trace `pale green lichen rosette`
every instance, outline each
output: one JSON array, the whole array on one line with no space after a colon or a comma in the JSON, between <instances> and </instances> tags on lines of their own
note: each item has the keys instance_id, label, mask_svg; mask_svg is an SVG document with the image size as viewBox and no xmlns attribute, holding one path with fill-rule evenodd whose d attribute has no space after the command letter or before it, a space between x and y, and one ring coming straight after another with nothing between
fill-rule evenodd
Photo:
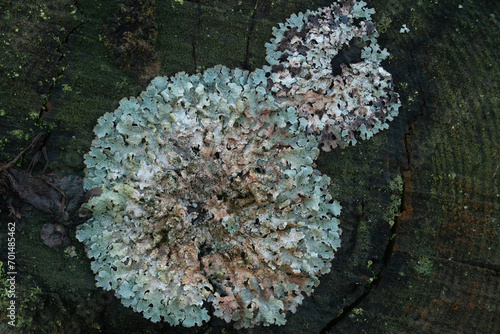
<instances>
[{"instance_id":1,"label":"pale green lichen rosette","mask_svg":"<svg viewBox=\"0 0 500 334\"><path fill-rule=\"evenodd\" d=\"M211 303L216 317L235 322L235 327L251 327L257 324L284 324L286 310L294 311L306 294L310 294L319 283L318 276L330 271L330 262L340 244L338 220L340 205L332 200L328 190L329 179L312 168L318 152L316 139L303 135L294 109L277 110L273 99L264 89L265 73L259 70L251 74L245 71L216 67L198 76L191 76L181 73L170 79L159 77L137 98L122 100L117 110L100 118L95 130L97 136L86 159L85 189L100 188L103 194L93 198L85 205L94 213L89 222L80 226L76 238L84 242L99 286L107 290L113 289L122 302L154 321L164 320L173 325L194 326L210 318L207 303Z\"/></svg>"}]
</instances>

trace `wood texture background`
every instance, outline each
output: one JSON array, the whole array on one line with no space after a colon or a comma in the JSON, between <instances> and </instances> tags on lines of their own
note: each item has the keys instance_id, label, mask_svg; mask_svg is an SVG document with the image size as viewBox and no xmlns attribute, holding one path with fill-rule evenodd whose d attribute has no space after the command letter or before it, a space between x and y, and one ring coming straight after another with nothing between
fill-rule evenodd
<instances>
[{"instance_id":1,"label":"wood texture background","mask_svg":"<svg viewBox=\"0 0 500 334\"><path fill-rule=\"evenodd\" d=\"M382 34L378 42L392 53L383 65L392 75L403 104L398 118L390 124L390 129L354 146L319 156L318 169L332 178L332 194L342 205L342 246L333 262L333 271L321 278L321 285L288 320L287 326L255 328L244 332L258 333L500 333L499 291L500 239L498 234L500 225L500 5L498 1L412 0L373 0L368 4L376 9L374 20ZM271 37L272 27L297 12L328 5L330 1L272 0L127 1L65 0L0 1L0 163L11 161L40 131L51 131L46 146L50 164L45 174L83 176L83 154L88 151L97 117L116 108L121 97L137 96L155 75L170 76L180 71L195 73L217 64L253 70L265 64L265 44ZM53 250L41 243L40 226L54 219L48 214L30 209L21 220L25 227L17 233L18 291L18 326L15 330L6 325L5 309L0 310L0 333L233 333L233 328L217 320L196 329L171 328L165 324L153 324L119 303L112 293L95 288L93 275L81 244L74 239L74 226L66 227L77 257L69 257L62 248ZM0 198L1 259L5 261L8 211ZM18 165L25 170L34 154L30 154ZM40 177L42 165L34 170L34 176ZM404 23L411 31L399 33ZM398 177L403 181L401 189L397 186Z\"/></svg>"}]
</instances>

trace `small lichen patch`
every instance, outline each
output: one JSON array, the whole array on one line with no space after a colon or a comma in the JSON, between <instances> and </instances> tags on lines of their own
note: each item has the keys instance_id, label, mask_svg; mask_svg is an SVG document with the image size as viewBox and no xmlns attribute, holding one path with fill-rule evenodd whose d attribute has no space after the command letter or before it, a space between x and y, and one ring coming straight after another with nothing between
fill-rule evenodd
<instances>
[{"instance_id":1,"label":"small lichen patch","mask_svg":"<svg viewBox=\"0 0 500 334\"><path fill-rule=\"evenodd\" d=\"M433 263L429 258L425 257L420 257L416 262L413 268L417 274L425 276L428 276L432 274L433 267Z\"/></svg>"},{"instance_id":2,"label":"small lichen patch","mask_svg":"<svg viewBox=\"0 0 500 334\"><path fill-rule=\"evenodd\" d=\"M283 24L273 30L273 39L266 45L268 66L264 68L272 74L267 83L271 91L281 104L294 106L305 121L306 132L317 135L323 150L328 151L338 146L343 147L357 142L357 138L368 139L381 130L388 128L387 122L397 116L400 104L398 94L394 92L391 75L379 65L389 54L386 49L381 49L377 42L378 33L371 19L374 9L365 8L366 2L345 1L319 10L293 15Z\"/></svg>"}]
</instances>

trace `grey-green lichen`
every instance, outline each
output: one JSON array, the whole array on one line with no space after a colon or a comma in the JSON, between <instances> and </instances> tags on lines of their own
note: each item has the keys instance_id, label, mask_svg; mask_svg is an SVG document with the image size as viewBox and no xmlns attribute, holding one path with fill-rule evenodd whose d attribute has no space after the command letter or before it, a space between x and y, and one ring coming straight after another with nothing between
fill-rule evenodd
<instances>
[{"instance_id":1,"label":"grey-green lichen","mask_svg":"<svg viewBox=\"0 0 500 334\"><path fill-rule=\"evenodd\" d=\"M366 2L345 1L316 11L308 11L304 14L293 15L283 24L273 30L274 38L266 46L269 65L264 68L271 73L268 84L272 93L282 105L293 105L301 117L307 119L307 133L317 134L323 150L327 151L338 146L343 147L357 142L357 138L368 139L381 130L388 128L387 121L391 121L398 114L399 98L393 89L391 75L380 66L381 61L387 58L389 54L386 49L381 49L377 42L378 33L371 19L374 9L365 8Z\"/></svg>"},{"instance_id":2,"label":"grey-green lichen","mask_svg":"<svg viewBox=\"0 0 500 334\"><path fill-rule=\"evenodd\" d=\"M86 168L85 189L101 188L103 192L99 197L93 197L85 206L93 211L93 218L78 229L77 238L85 242L98 285L106 290L113 289L122 302L154 321L165 320L174 325L193 326L209 319L206 301L215 308L214 315L228 321L234 321L237 327L251 327L257 324L285 324L285 311L294 311L303 298L303 293L310 294L319 282L318 276L330 271L330 261L340 244L338 221L340 207L328 193L329 178L314 170L313 162L318 154L317 141L299 129L299 121L294 108L279 109L265 89L265 74L262 70L251 73L218 66L193 77L180 73L170 79L157 77L139 98L124 99L117 110L100 118L95 129L96 137L85 160Z\"/></svg>"},{"instance_id":3,"label":"grey-green lichen","mask_svg":"<svg viewBox=\"0 0 500 334\"><path fill-rule=\"evenodd\" d=\"M285 323L286 311L294 311L319 283L319 276L330 271L330 262L340 244L339 205L328 192L330 179L313 168L321 143L324 150L355 141L352 133L359 132L362 138L367 138L386 126L384 122L397 114L397 97L390 84L390 75L378 66L387 53L376 45L375 27L369 20L373 10L364 8L365 2L346 1L315 12L295 15L273 32L275 37L267 47L270 66L251 72L217 66L197 75L178 74L171 78L157 77L139 97L122 100L118 109L101 117L94 130L96 137L85 159L86 166L85 189L101 188L102 195L91 198L84 206L92 211L92 218L78 229L77 238L84 243L99 287L113 291L122 302L155 322L163 320L173 325L194 326L210 319L208 308L212 307L214 316L234 323L236 328ZM338 65L341 71L336 73L335 60L339 51L357 36L366 44L360 52L362 60Z\"/></svg>"}]
</instances>

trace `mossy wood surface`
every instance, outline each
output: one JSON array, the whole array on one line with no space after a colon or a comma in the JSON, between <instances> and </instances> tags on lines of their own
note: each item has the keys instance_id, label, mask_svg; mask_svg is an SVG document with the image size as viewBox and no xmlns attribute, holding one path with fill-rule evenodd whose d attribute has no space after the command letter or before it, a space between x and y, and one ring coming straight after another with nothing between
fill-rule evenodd
<instances>
[{"instance_id":1,"label":"mossy wood surface","mask_svg":"<svg viewBox=\"0 0 500 334\"><path fill-rule=\"evenodd\" d=\"M381 34L378 42L392 53L383 65L392 75L402 99L400 114L385 131L355 146L321 154L316 167L332 178L331 195L341 203L342 245L333 262L332 272L322 277L320 285L287 320L286 326L256 327L249 333L497 333L500 329L499 305L500 293L500 90L499 83L500 5L497 1L447 0L371 0L368 5L376 9L375 22ZM0 164L10 162L41 131L51 132L46 144L49 166L45 174L84 176L83 154L89 150L96 118L117 108L120 98L138 95L156 75L171 76L180 71L192 74L218 64L252 70L265 64L265 44L271 38L272 28L294 13L327 5L330 1L252 0L158 1L35 0L0 2ZM44 245L40 237L41 226L54 218L35 209L21 218L24 228L16 233L17 328L7 326L6 295L0 291L0 333L233 333L233 327L217 320L190 330L152 323L123 305L112 294L95 287L95 281L82 245L74 237L75 227L68 228L72 246L76 247L76 257ZM1 260L6 261L8 208L0 199ZM27 170L33 152L18 164ZM33 176L42 174L43 161L34 169ZM2 275L0 285L4 289L6 276Z\"/></svg>"}]
</instances>

